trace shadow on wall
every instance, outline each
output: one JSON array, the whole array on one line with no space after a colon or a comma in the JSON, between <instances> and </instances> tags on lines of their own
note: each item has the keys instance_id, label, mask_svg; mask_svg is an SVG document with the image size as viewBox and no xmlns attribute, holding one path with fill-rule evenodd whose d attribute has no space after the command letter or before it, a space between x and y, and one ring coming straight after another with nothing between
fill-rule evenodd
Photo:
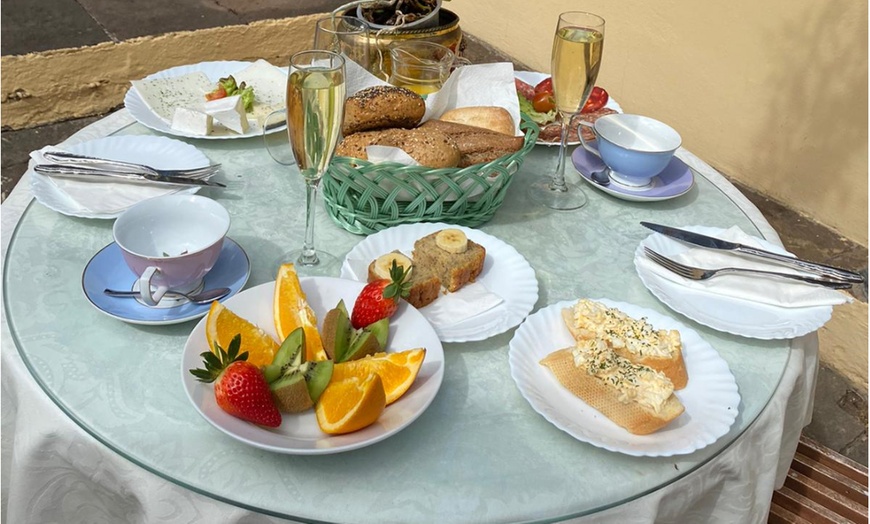
<instances>
[{"instance_id":1,"label":"shadow on wall","mask_svg":"<svg viewBox=\"0 0 870 524\"><path fill-rule=\"evenodd\" d=\"M777 33L768 35L766 43L772 51L769 55L781 57L781 63L765 81L765 85L780 86L780 95L768 109L767 125L758 137L757 143L764 145L760 150L766 152L760 160L761 172L774 173L784 183L791 183L792 173L782 172L791 168L799 170L814 166L824 166L823 172L803 175L801 180L822 179L835 190L811 193L830 209L861 201L862 196L850 197L851 188L866 194L866 173L855 172L855 159L831 154L830 151L854 151L854 155L867 155L868 139L868 77L867 48L855 48L855 31L863 31L865 43L867 38L866 5L863 10L865 19L852 20L843 15L843 6L838 3L819 3L807 7L812 16L793 15L789 23L778 26ZM867 209L863 210L863 221L867 222ZM837 130L833 133L823 133L819 130ZM771 144L778 144L779 148L770 148Z\"/></svg>"}]
</instances>

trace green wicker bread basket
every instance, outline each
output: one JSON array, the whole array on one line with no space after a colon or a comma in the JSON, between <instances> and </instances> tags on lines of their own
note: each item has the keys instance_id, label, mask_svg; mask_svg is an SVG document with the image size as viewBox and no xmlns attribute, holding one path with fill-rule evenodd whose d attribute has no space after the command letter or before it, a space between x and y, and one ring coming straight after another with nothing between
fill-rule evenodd
<instances>
[{"instance_id":1,"label":"green wicker bread basket","mask_svg":"<svg viewBox=\"0 0 870 524\"><path fill-rule=\"evenodd\" d=\"M503 201L513 176L535 144L540 128L523 114L520 128L525 134L524 145L520 150L492 161L463 168L434 169L421 166L409 166L397 163L373 163L349 157L335 157L322 181L322 188L326 207L330 216L338 225L355 234L368 234L400 224L424 222L442 222L472 227L485 223L493 216Z\"/></svg>"}]
</instances>

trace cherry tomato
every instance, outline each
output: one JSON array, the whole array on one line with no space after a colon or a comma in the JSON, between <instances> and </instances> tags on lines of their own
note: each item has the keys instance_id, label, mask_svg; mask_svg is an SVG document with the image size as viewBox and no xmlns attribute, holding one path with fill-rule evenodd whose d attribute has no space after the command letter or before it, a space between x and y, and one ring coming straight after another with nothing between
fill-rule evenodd
<instances>
[{"instance_id":1,"label":"cherry tomato","mask_svg":"<svg viewBox=\"0 0 870 524\"><path fill-rule=\"evenodd\" d=\"M604 107L610 98L608 94L602 87L594 86L586 103L580 113L586 113L596 111Z\"/></svg>"},{"instance_id":2,"label":"cherry tomato","mask_svg":"<svg viewBox=\"0 0 870 524\"><path fill-rule=\"evenodd\" d=\"M547 113L555 108L555 102L551 93L545 92L540 92L533 97L532 104L534 109L538 112L543 113Z\"/></svg>"},{"instance_id":3,"label":"cherry tomato","mask_svg":"<svg viewBox=\"0 0 870 524\"><path fill-rule=\"evenodd\" d=\"M543 92L552 95L554 91L553 88L552 77L549 77L544 80L538 83L535 87L534 91L536 96Z\"/></svg>"},{"instance_id":4,"label":"cherry tomato","mask_svg":"<svg viewBox=\"0 0 870 524\"><path fill-rule=\"evenodd\" d=\"M227 93L225 89L222 85L219 85L214 91L210 92L205 95L206 99L210 101L219 99L227 97Z\"/></svg>"}]
</instances>

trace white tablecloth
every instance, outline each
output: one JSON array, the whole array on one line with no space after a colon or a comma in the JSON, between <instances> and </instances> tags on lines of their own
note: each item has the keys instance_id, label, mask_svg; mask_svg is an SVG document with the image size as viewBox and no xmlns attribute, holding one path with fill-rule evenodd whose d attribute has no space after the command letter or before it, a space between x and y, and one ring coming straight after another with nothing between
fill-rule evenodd
<instances>
[{"instance_id":1,"label":"white tablecloth","mask_svg":"<svg viewBox=\"0 0 870 524\"><path fill-rule=\"evenodd\" d=\"M37 384L25 366L7 330L5 311L2 317L2 429L2 479L2 522L14 523L221 522L233 523L288 522L223 503L158 477L106 448L72 421L53 402ZM570 521L586 523L711 522L734 523L766 522L773 491L783 485L803 427L810 422L818 359L818 339L815 333L792 341L792 353L780 384L769 404L747 431L719 456L686 477L651 494L603 512ZM681 149L679 157L722 189L756 224L767 239L779 243L779 238L756 208L723 177L690 153ZM31 198L26 174L2 205L2 246L3 262L15 226ZM124 109L72 135L67 144L101 137L133 121Z\"/></svg>"}]
</instances>

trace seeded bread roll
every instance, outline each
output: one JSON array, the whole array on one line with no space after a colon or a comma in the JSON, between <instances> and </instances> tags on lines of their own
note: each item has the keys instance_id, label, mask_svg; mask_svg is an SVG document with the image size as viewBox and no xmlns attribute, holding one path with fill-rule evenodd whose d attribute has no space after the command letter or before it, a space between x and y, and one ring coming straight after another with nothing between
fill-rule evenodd
<instances>
[{"instance_id":1,"label":"seeded bread roll","mask_svg":"<svg viewBox=\"0 0 870 524\"><path fill-rule=\"evenodd\" d=\"M617 424L633 434L642 435L654 432L668 424L684 412L685 408L673 392L672 384L664 375L649 368L633 364L600 345L587 341L576 348L561 349L546 356L540 363L549 369L560 383L573 394ZM580 358L575 360L575 355L579 350Z\"/></svg>"},{"instance_id":2,"label":"seeded bread roll","mask_svg":"<svg viewBox=\"0 0 870 524\"><path fill-rule=\"evenodd\" d=\"M494 160L500 157L517 151L523 147L524 141L524 136L511 136L481 128L453 122L448 122L438 119L432 119L421 125L418 129L438 130L452 137L458 146L461 157L459 161L459 167L464 167Z\"/></svg>"},{"instance_id":3,"label":"seeded bread roll","mask_svg":"<svg viewBox=\"0 0 870 524\"><path fill-rule=\"evenodd\" d=\"M422 166L433 168L443 168L456 167L460 159L459 150L454 140L449 136L437 130L407 129L391 128L379 130L358 132L345 136L336 149L336 155L352 157L368 160L366 146L377 145L397 147L404 151Z\"/></svg>"},{"instance_id":4,"label":"seeded bread roll","mask_svg":"<svg viewBox=\"0 0 870 524\"><path fill-rule=\"evenodd\" d=\"M439 120L479 127L510 136L515 136L515 126L512 118L509 112L505 108L494 106L469 106L449 110L443 113L439 118Z\"/></svg>"},{"instance_id":5,"label":"seeded bread roll","mask_svg":"<svg viewBox=\"0 0 870 524\"><path fill-rule=\"evenodd\" d=\"M342 126L342 134L346 136L358 132L370 130L390 128L414 128L419 124L425 113L425 103L419 95L405 88L381 85L364 89L346 99L344 120Z\"/></svg>"}]
</instances>

